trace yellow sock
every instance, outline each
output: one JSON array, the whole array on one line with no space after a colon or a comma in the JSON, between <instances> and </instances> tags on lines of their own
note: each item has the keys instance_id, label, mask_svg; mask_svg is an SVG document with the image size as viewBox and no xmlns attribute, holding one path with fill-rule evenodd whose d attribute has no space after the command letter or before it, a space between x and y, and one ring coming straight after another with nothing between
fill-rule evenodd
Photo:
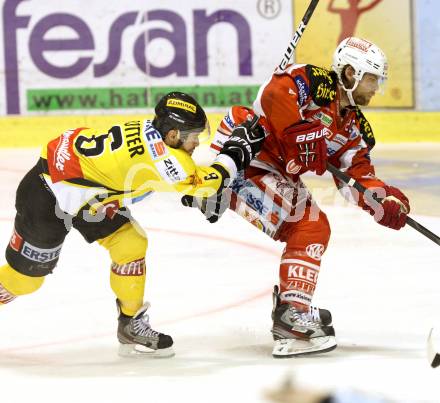
<instances>
[{"instance_id":1,"label":"yellow sock","mask_svg":"<svg viewBox=\"0 0 440 403\"><path fill-rule=\"evenodd\" d=\"M111 235L98 241L98 242L109 251L113 263L111 267L110 280L111 287L120 302L121 310L125 315L133 316L136 312L143 304L145 281L145 256L148 244L147 238L145 232L135 223L130 223L124 225Z\"/></svg>"},{"instance_id":2,"label":"yellow sock","mask_svg":"<svg viewBox=\"0 0 440 403\"><path fill-rule=\"evenodd\" d=\"M32 277L21 274L12 268L8 263L0 267L0 303L5 303L9 302L17 296L29 294L39 289L44 281L44 277Z\"/></svg>"}]
</instances>

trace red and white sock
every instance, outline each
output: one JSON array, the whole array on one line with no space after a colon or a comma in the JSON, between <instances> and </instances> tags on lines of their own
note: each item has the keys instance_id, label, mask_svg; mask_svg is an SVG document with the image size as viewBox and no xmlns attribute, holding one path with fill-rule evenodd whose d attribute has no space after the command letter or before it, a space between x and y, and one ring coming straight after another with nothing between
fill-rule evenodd
<instances>
[{"instance_id":1,"label":"red and white sock","mask_svg":"<svg viewBox=\"0 0 440 403\"><path fill-rule=\"evenodd\" d=\"M301 311L307 312L311 303L316 286L320 267L319 262L314 261L314 263L303 258L282 258L280 265L280 298L282 302L287 302L291 304Z\"/></svg>"}]
</instances>

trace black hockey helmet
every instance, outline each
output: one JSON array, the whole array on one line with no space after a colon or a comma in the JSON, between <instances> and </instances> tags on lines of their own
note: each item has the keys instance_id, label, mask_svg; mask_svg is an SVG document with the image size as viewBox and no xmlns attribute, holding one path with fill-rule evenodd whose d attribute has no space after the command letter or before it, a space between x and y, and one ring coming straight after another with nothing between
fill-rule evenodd
<instances>
[{"instance_id":1,"label":"black hockey helmet","mask_svg":"<svg viewBox=\"0 0 440 403\"><path fill-rule=\"evenodd\" d=\"M153 121L153 125L161 134L163 138L170 130L175 129L179 130L182 141L191 133L197 132L201 133L206 131L209 137L209 124L205 112L195 99L186 93L174 91L167 94L159 100L155 108L155 116Z\"/></svg>"}]
</instances>

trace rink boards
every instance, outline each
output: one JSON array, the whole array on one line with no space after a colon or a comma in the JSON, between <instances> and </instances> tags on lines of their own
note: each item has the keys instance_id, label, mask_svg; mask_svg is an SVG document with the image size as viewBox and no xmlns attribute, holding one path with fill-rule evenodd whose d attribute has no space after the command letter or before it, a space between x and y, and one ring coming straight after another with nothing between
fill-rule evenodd
<instances>
[{"instance_id":1,"label":"rink boards","mask_svg":"<svg viewBox=\"0 0 440 403\"><path fill-rule=\"evenodd\" d=\"M106 130L117 122L139 119L152 118L153 114L122 115L80 115L58 116L4 117L0 118L0 147L37 147L57 136L66 129L80 127L91 127ZM390 111L385 112L369 111L365 114L371 125L378 143L425 142L440 142L440 113L434 112ZM225 113L208 113L212 133L214 132Z\"/></svg>"}]
</instances>

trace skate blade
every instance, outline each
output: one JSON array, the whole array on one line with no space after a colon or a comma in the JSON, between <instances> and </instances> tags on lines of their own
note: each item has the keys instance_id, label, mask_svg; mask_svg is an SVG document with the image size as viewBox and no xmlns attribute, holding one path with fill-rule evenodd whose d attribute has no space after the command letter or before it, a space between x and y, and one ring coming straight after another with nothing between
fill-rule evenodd
<instances>
[{"instance_id":1,"label":"skate blade","mask_svg":"<svg viewBox=\"0 0 440 403\"><path fill-rule=\"evenodd\" d=\"M275 343L272 354L274 358L287 358L328 352L336 348L337 346L336 340L334 336L321 336L323 337L318 337L307 340L293 339L284 339L276 340Z\"/></svg>"},{"instance_id":2,"label":"skate blade","mask_svg":"<svg viewBox=\"0 0 440 403\"><path fill-rule=\"evenodd\" d=\"M167 358L171 357L175 355L174 351L172 347L161 349L156 350L150 349L144 346L135 344L120 344L119 346L118 355L122 357L135 358Z\"/></svg>"}]
</instances>

